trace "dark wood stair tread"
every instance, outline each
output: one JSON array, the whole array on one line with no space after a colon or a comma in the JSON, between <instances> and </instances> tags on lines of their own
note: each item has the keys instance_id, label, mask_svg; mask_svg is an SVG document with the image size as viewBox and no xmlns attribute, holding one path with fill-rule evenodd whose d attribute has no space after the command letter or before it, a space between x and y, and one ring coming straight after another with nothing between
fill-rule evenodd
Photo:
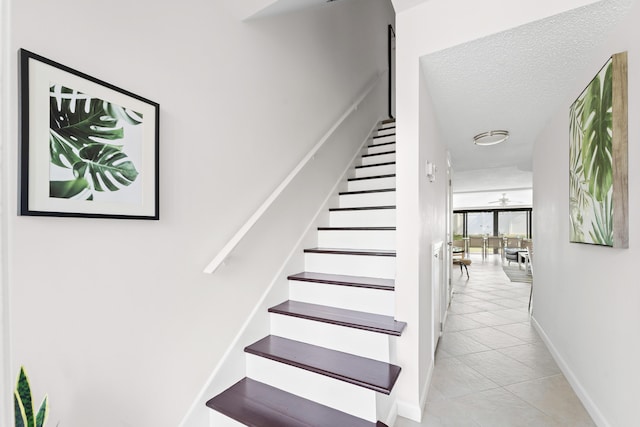
<instances>
[{"instance_id":1,"label":"dark wood stair tread","mask_svg":"<svg viewBox=\"0 0 640 427\"><path fill-rule=\"evenodd\" d=\"M355 166L356 169L374 167L379 166L394 165L397 163L393 162L383 162L385 163L380 163L368 165L363 165Z\"/></svg>"},{"instance_id":2,"label":"dark wood stair tread","mask_svg":"<svg viewBox=\"0 0 640 427\"><path fill-rule=\"evenodd\" d=\"M384 152L369 154L365 154L360 157L369 157L380 156L385 155L394 154L397 152L395 151L388 151Z\"/></svg>"},{"instance_id":3,"label":"dark wood stair tread","mask_svg":"<svg viewBox=\"0 0 640 427\"><path fill-rule=\"evenodd\" d=\"M206 403L208 407L221 413L245 425L258 427L387 427L380 422L376 424L300 397L260 382L248 378L244 378Z\"/></svg>"},{"instance_id":4,"label":"dark wood stair tread","mask_svg":"<svg viewBox=\"0 0 640 427\"><path fill-rule=\"evenodd\" d=\"M280 337L270 335L245 348L245 352L303 369L385 394L390 393L399 375L401 367L383 362L325 348Z\"/></svg>"},{"instance_id":5,"label":"dark wood stair tread","mask_svg":"<svg viewBox=\"0 0 640 427\"><path fill-rule=\"evenodd\" d=\"M400 336L406 326L405 322L396 321L393 317L389 316L345 309L321 305L289 300L282 303L276 306L269 308L268 312L336 325L396 336Z\"/></svg>"},{"instance_id":6,"label":"dark wood stair tread","mask_svg":"<svg viewBox=\"0 0 640 427\"><path fill-rule=\"evenodd\" d=\"M387 227L318 227L317 229L320 231L396 231L396 227Z\"/></svg>"},{"instance_id":7,"label":"dark wood stair tread","mask_svg":"<svg viewBox=\"0 0 640 427\"><path fill-rule=\"evenodd\" d=\"M312 272L302 272L300 273L288 276L288 280L318 283L323 283L332 285L349 286L366 288L393 291L394 289L394 280L381 278L357 276L340 275Z\"/></svg>"},{"instance_id":8,"label":"dark wood stair tread","mask_svg":"<svg viewBox=\"0 0 640 427\"><path fill-rule=\"evenodd\" d=\"M391 134L380 135L374 136L373 139L377 139L391 136L395 136L397 134L393 133L389 133Z\"/></svg>"},{"instance_id":9,"label":"dark wood stair tread","mask_svg":"<svg viewBox=\"0 0 640 427\"><path fill-rule=\"evenodd\" d=\"M336 254L343 255L355 255L372 256L395 257L397 252L394 250L365 249L336 248L308 248L303 250L306 253Z\"/></svg>"},{"instance_id":10,"label":"dark wood stair tread","mask_svg":"<svg viewBox=\"0 0 640 427\"><path fill-rule=\"evenodd\" d=\"M359 207L337 208L330 208L329 210L330 212L349 211L373 210L381 210L392 209L396 209L395 205L391 206L381 206L363 207Z\"/></svg>"},{"instance_id":11,"label":"dark wood stair tread","mask_svg":"<svg viewBox=\"0 0 640 427\"><path fill-rule=\"evenodd\" d=\"M396 119L394 118L389 118L391 119L386 119L381 121L382 124L393 123L395 123Z\"/></svg>"},{"instance_id":12,"label":"dark wood stair tread","mask_svg":"<svg viewBox=\"0 0 640 427\"><path fill-rule=\"evenodd\" d=\"M375 144L371 144L366 147L369 148L384 146L387 145L396 144L395 140L390 142L381 143Z\"/></svg>"},{"instance_id":13,"label":"dark wood stair tread","mask_svg":"<svg viewBox=\"0 0 640 427\"><path fill-rule=\"evenodd\" d=\"M348 181L356 181L374 179L387 178L391 178L396 177L396 174L386 174L384 175L371 176L356 178L349 178Z\"/></svg>"},{"instance_id":14,"label":"dark wood stair tread","mask_svg":"<svg viewBox=\"0 0 640 427\"><path fill-rule=\"evenodd\" d=\"M363 190L351 191L339 192L339 195L353 195L360 194L379 193L390 192L394 192L397 190L394 188L386 188L384 189L379 189Z\"/></svg>"}]
</instances>

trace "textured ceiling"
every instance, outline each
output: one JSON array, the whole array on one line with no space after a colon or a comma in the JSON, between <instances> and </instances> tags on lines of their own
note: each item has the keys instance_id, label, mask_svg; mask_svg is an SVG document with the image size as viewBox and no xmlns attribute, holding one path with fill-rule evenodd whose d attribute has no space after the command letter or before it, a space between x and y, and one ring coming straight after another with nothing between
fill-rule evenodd
<instances>
[{"instance_id":1,"label":"textured ceiling","mask_svg":"<svg viewBox=\"0 0 640 427\"><path fill-rule=\"evenodd\" d=\"M422 69L433 101L441 132L450 150L454 171L454 191L464 188L482 189L482 182L489 182L485 188L495 187L495 181L509 182L515 171L531 171L533 142L545 124L571 94L567 92L575 89L574 76L584 74L584 61L619 19L628 11L631 2L627 0L606 0L597 3L425 56L421 60ZM512 134L508 142L494 146L478 147L473 144L473 135L494 129L507 129ZM460 172L476 170L472 175Z\"/></svg>"}]
</instances>

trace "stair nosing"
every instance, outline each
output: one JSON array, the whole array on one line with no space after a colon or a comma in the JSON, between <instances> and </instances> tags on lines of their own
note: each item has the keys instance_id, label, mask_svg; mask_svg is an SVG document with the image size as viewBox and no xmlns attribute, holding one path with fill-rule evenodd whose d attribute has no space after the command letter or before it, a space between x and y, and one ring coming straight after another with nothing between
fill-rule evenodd
<instances>
[{"instance_id":1,"label":"stair nosing","mask_svg":"<svg viewBox=\"0 0 640 427\"><path fill-rule=\"evenodd\" d=\"M392 178L396 177L396 174L383 174L385 175L380 175L364 177L354 178L350 178L346 181L349 181L347 182L364 180L375 179L388 178Z\"/></svg>"},{"instance_id":2,"label":"stair nosing","mask_svg":"<svg viewBox=\"0 0 640 427\"><path fill-rule=\"evenodd\" d=\"M337 255L344 255L367 256L395 257L396 257L396 251L382 250L368 250L362 249L340 248L305 248L304 253L332 254Z\"/></svg>"},{"instance_id":3,"label":"stair nosing","mask_svg":"<svg viewBox=\"0 0 640 427\"><path fill-rule=\"evenodd\" d=\"M318 231L396 231L396 227L392 226L378 226L368 227L317 227Z\"/></svg>"},{"instance_id":4,"label":"stair nosing","mask_svg":"<svg viewBox=\"0 0 640 427\"><path fill-rule=\"evenodd\" d=\"M366 147L368 148L372 148L386 145L395 144L396 144L396 141L391 141L393 142L389 142L377 144L371 144Z\"/></svg>"},{"instance_id":5,"label":"stair nosing","mask_svg":"<svg viewBox=\"0 0 640 427\"><path fill-rule=\"evenodd\" d=\"M355 166L355 169L367 168L372 167L381 166L394 165L396 164L395 160L394 162L388 162L380 163L376 164L366 165Z\"/></svg>"},{"instance_id":6,"label":"stair nosing","mask_svg":"<svg viewBox=\"0 0 640 427\"><path fill-rule=\"evenodd\" d=\"M337 275L325 273L301 272L287 277L288 280L315 283L320 283L329 285L354 287L390 291L395 291L394 280L392 279L384 279L378 278L357 276ZM383 283L374 283L377 281ZM386 282L391 284L383 284Z\"/></svg>"},{"instance_id":7,"label":"stair nosing","mask_svg":"<svg viewBox=\"0 0 640 427\"><path fill-rule=\"evenodd\" d=\"M392 136L396 136L396 134L395 133L391 133L386 135L381 135L373 136L372 139L376 139L381 138Z\"/></svg>"},{"instance_id":8,"label":"stair nosing","mask_svg":"<svg viewBox=\"0 0 640 427\"><path fill-rule=\"evenodd\" d=\"M395 151L386 151L388 152L384 152L369 154L365 154L361 156L362 158L369 157L385 155L391 154L395 154L397 152Z\"/></svg>"},{"instance_id":9,"label":"stair nosing","mask_svg":"<svg viewBox=\"0 0 640 427\"><path fill-rule=\"evenodd\" d=\"M341 192L338 193L339 196L348 195L366 194L373 193L395 192L397 190L394 188L386 188L382 189L362 190L351 191Z\"/></svg>"},{"instance_id":10,"label":"stair nosing","mask_svg":"<svg viewBox=\"0 0 640 427\"><path fill-rule=\"evenodd\" d=\"M406 327L406 323L397 321L391 316L339 308L303 302L289 300L269 308L268 312L281 315L314 321L361 330L393 336L401 336L403 331ZM337 318L341 316L345 319L350 315L355 318L358 315L364 315L377 318L378 327L372 324L377 322L370 319L368 323L358 318L360 323L356 323L358 320L341 320ZM323 316L318 313L312 314L304 314L302 309L306 309L310 312L314 310L318 311L323 309L328 312L333 311L333 313ZM397 327L392 329L382 325L385 323L390 323Z\"/></svg>"},{"instance_id":11,"label":"stair nosing","mask_svg":"<svg viewBox=\"0 0 640 427\"><path fill-rule=\"evenodd\" d=\"M334 208L330 208L329 210L330 212L347 211L374 210L379 210L396 209L396 205L389 205L387 206L380 206L360 207L356 207Z\"/></svg>"},{"instance_id":12,"label":"stair nosing","mask_svg":"<svg viewBox=\"0 0 640 427\"><path fill-rule=\"evenodd\" d=\"M289 365L294 367L312 372L385 394L389 394L396 382L401 370L399 366L347 353L329 349L322 347L272 335L270 335L244 348L245 352L253 355ZM313 366L309 363L304 363L300 357L295 360L269 352L263 351L255 347L260 347L265 341L269 341L269 348L273 349L272 342L279 342L286 345L296 346L309 352L323 353L334 357L321 359L326 360L330 360L334 361L338 358L358 360L361 367L366 363L372 366L376 365L380 367L385 367L387 370L394 369L390 376L393 377L388 385L372 384L372 381L367 382L365 378L358 378L354 375L350 376L338 372L334 369L330 371L327 367Z\"/></svg>"}]
</instances>

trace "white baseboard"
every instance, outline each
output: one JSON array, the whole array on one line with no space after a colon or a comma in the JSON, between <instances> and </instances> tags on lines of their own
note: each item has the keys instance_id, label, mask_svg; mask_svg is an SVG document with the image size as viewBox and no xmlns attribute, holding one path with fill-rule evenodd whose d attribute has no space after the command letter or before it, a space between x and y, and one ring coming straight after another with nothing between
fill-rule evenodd
<instances>
[{"instance_id":1,"label":"white baseboard","mask_svg":"<svg viewBox=\"0 0 640 427\"><path fill-rule=\"evenodd\" d=\"M412 404L399 400L398 399L397 406L398 410L397 411L397 415L411 420L417 422L421 422L422 412L420 405Z\"/></svg>"},{"instance_id":2,"label":"white baseboard","mask_svg":"<svg viewBox=\"0 0 640 427\"><path fill-rule=\"evenodd\" d=\"M431 382L434 369L434 360L432 360L429 367L425 383L422 385L418 405L398 400L397 405L397 415L409 419L418 423L422 421L423 411L425 407L429 389Z\"/></svg>"},{"instance_id":3,"label":"white baseboard","mask_svg":"<svg viewBox=\"0 0 640 427\"><path fill-rule=\"evenodd\" d=\"M431 384L432 378L433 373L435 368L435 355L434 355L429 367L427 378L425 383L422 388L420 395L420 403L421 417L425 407L428 396L428 392Z\"/></svg>"},{"instance_id":4,"label":"white baseboard","mask_svg":"<svg viewBox=\"0 0 640 427\"><path fill-rule=\"evenodd\" d=\"M534 317L532 317L531 319L534 327L542 339L572 388L597 426L602 427L613 427L606 419L600 410L591 398L567 363L555 347L546 333Z\"/></svg>"}]
</instances>

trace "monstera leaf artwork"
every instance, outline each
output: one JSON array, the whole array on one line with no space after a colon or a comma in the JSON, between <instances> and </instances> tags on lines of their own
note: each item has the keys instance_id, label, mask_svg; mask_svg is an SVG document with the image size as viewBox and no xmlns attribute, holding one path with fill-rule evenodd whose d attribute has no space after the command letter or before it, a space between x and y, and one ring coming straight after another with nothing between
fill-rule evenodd
<instances>
[{"instance_id":1,"label":"monstera leaf artwork","mask_svg":"<svg viewBox=\"0 0 640 427\"><path fill-rule=\"evenodd\" d=\"M127 156L124 145L119 143L125 138L124 124L135 126L143 122L143 115L100 99L95 98L61 85L51 85L50 90L50 159L51 163L50 196L56 198L94 200L95 192L115 192L132 184L139 174L133 161ZM64 176L68 179L56 179Z\"/></svg>"},{"instance_id":2,"label":"monstera leaf artwork","mask_svg":"<svg viewBox=\"0 0 640 427\"><path fill-rule=\"evenodd\" d=\"M21 48L19 52L20 96L20 200L19 215L159 220L159 153L160 113L159 104L102 80ZM131 64L124 63L111 70L114 76L123 76L143 87L154 88L147 83L145 72ZM83 57L86 64L100 71L99 63Z\"/></svg>"},{"instance_id":3,"label":"monstera leaf artwork","mask_svg":"<svg viewBox=\"0 0 640 427\"><path fill-rule=\"evenodd\" d=\"M569 187L570 203L570 240L574 242L610 246L616 246L616 229L620 247L625 247L628 231L624 223L627 209L626 202L627 147L626 136L626 54L616 54L608 61L570 108L570 132L569 171L570 183ZM616 228L616 222L622 223Z\"/></svg>"}]
</instances>

